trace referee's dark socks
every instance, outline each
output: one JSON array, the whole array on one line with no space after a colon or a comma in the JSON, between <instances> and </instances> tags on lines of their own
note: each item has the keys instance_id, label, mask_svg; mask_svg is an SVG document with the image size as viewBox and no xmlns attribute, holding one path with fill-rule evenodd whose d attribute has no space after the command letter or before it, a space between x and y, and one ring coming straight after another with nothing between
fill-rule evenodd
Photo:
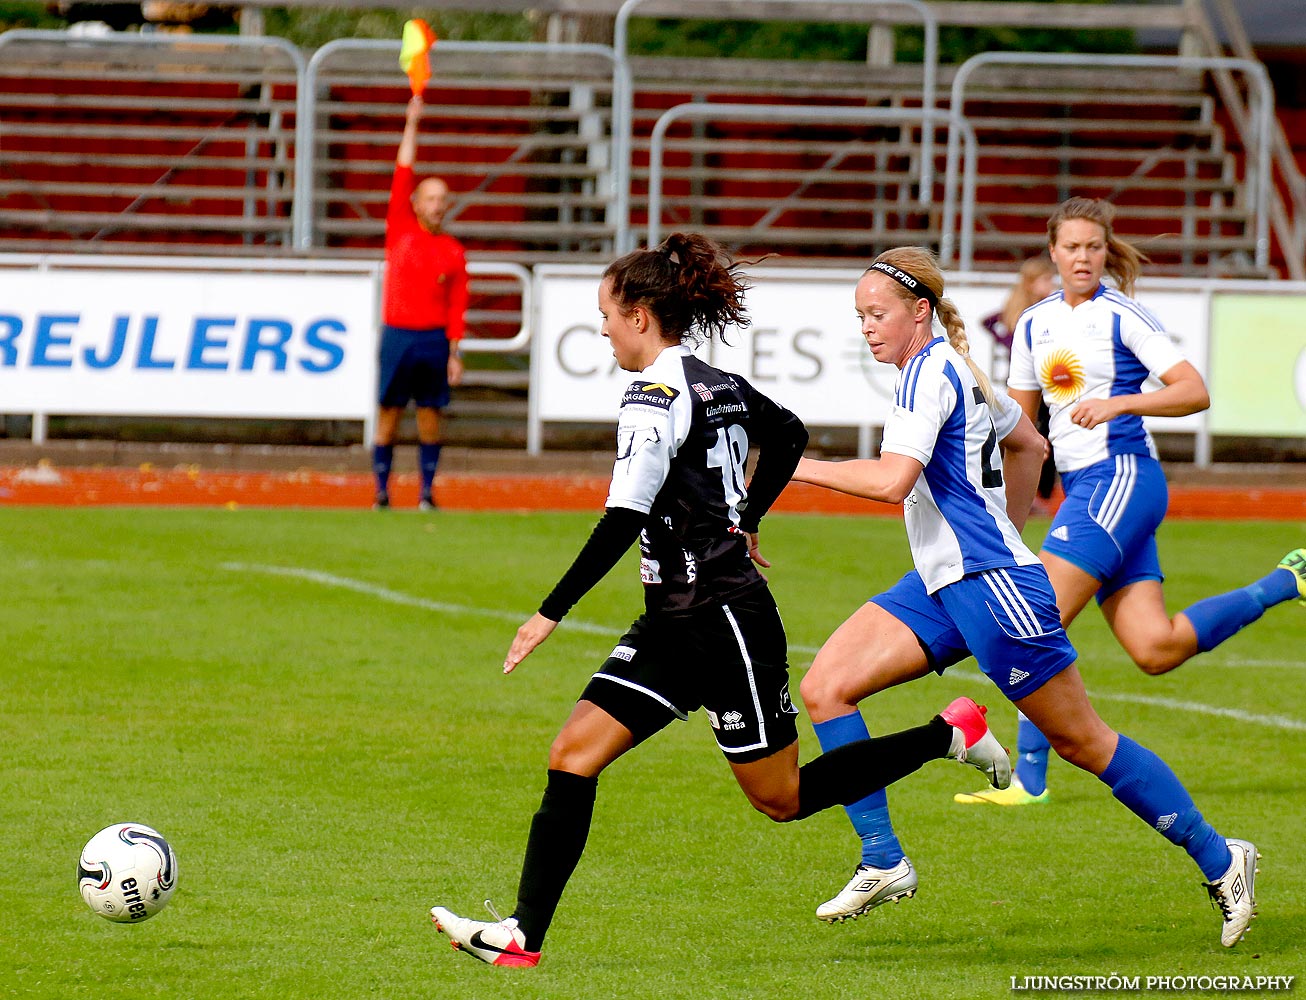
<instances>
[{"instance_id":1,"label":"referee's dark socks","mask_svg":"<svg viewBox=\"0 0 1306 1000\"><path fill-rule=\"evenodd\" d=\"M598 779L550 769L541 804L531 823L514 914L525 937L524 950L539 951L564 889L584 850L592 818Z\"/></svg>"},{"instance_id":2,"label":"referee's dark socks","mask_svg":"<svg viewBox=\"0 0 1306 1000\"><path fill-rule=\"evenodd\" d=\"M393 445L385 445L375 444L373 450L373 469L376 480L378 493L385 493L388 489L388 483L392 467L394 449Z\"/></svg>"},{"instance_id":3,"label":"referee's dark socks","mask_svg":"<svg viewBox=\"0 0 1306 1000\"><path fill-rule=\"evenodd\" d=\"M438 443L431 444L425 443L419 443L419 464L422 496L427 497L431 496L432 487L441 454L442 444Z\"/></svg>"},{"instance_id":4,"label":"referee's dark socks","mask_svg":"<svg viewBox=\"0 0 1306 1000\"><path fill-rule=\"evenodd\" d=\"M925 762L947 756L951 746L954 727L936 715L930 722L922 726L883 736L844 745L821 755L800 768L799 807L795 821L838 804L848 805L918 770Z\"/></svg>"}]
</instances>

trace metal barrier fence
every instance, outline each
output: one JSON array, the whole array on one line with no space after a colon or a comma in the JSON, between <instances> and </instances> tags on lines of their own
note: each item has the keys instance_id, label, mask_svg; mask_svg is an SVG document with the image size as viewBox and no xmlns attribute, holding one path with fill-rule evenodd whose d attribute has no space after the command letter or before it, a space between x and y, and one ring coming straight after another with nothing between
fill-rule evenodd
<instances>
[{"instance_id":1,"label":"metal barrier fence","mask_svg":"<svg viewBox=\"0 0 1306 1000\"><path fill-rule=\"evenodd\" d=\"M613 50L599 45L440 41L433 54L436 68L418 160L421 170L447 177L458 196L446 222L463 236L487 242L502 238L506 226L519 242L537 242L555 254L589 245L600 251L613 245L613 183L606 142L609 112L604 105L613 70ZM297 146L295 247L310 252L333 235L378 237L383 231L385 202L393 165L394 134L376 129L376 120L395 114L395 105L377 104L380 93L396 86L398 41L344 39L323 45L308 62L300 105L304 128ZM348 157L330 155L333 143L351 151Z\"/></svg>"},{"instance_id":2,"label":"metal barrier fence","mask_svg":"<svg viewBox=\"0 0 1306 1000\"><path fill-rule=\"evenodd\" d=\"M1251 241L1256 267L1264 272L1269 263L1269 247L1270 142L1274 120L1274 97L1268 74L1263 64L1253 60L1219 57L1203 57L1093 54L987 52L971 57L958 68L952 82L950 108L964 119L968 86L972 76L985 67L1024 65L1056 69L1076 66L1134 71L1142 69L1161 69L1171 73L1186 70L1235 70L1243 72L1253 86L1253 122L1234 120L1249 152L1249 164L1242 189L1247 215L1251 218L1254 234ZM1190 239L1201 238L1209 243L1214 233L1199 234L1195 232L1196 212L1183 212L1184 236ZM959 146L956 134L950 133L947 154L949 177L955 169ZM941 258L950 263L952 247L945 232L942 242ZM974 218L973 203L969 215Z\"/></svg>"},{"instance_id":3,"label":"metal barrier fence","mask_svg":"<svg viewBox=\"0 0 1306 1000\"><path fill-rule=\"evenodd\" d=\"M124 34L84 37L59 31L15 30L0 33L0 166L6 178L0 224L37 234L38 249L55 248L59 231L81 236L69 249L105 242L116 232L155 233L186 228L206 236L216 250L232 245L246 252L254 245L289 247L292 197L288 181L297 131L294 108L306 67L300 51L284 39L219 36L163 36ZM210 208L187 214L161 210L162 204L181 202ZM206 87L200 95L177 97L174 90L201 79ZM60 86L42 88L38 81L55 75Z\"/></svg>"},{"instance_id":4,"label":"metal barrier fence","mask_svg":"<svg viewBox=\"0 0 1306 1000\"><path fill-rule=\"evenodd\" d=\"M651 247L661 240L664 161L669 128L681 120L816 124L824 126L947 122L951 135L960 134L965 156L959 267L969 271L973 262L971 214L974 208L975 136L968 124L958 114L930 109L819 107L776 107L724 104L682 104L668 110L658 120L651 139L647 242ZM870 204L860 200L831 201L814 199L815 211L847 213L854 225L864 216L866 224L837 234L828 227L812 231L811 238L865 246L862 256L871 256L894 241L910 241L911 234L887 234L883 226L871 225ZM792 178L780 178L792 189L786 200L774 205L737 199L756 217L753 225L733 228L709 224L697 227L707 234L729 243L750 242L766 235L772 223L789 212L801 212L809 201L803 197L804 184ZM939 226L944 247L952 247L956 212L957 170L951 163L944 183L945 201ZM879 143L859 143L873 152ZM796 232L788 238L799 242L805 238ZM812 172L819 176L828 172L820 168ZM825 166L832 166L832 158L826 158Z\"/></svg>"},{"instance_id":5,"label":"metal barrier fence","mask_svg":"<svg viewBox=\"0 0 1306 1000\"><path fill-rule=\"evenodd\" d=\"M0 222L23 236L0 242L0 249L89 250L139 239L153 251L239 253L261 248L281 253L372 255L380 250L385 203L404 90L395 62L398 42L343 40L320 48L308 62L282 39L217 36L76 36L61 32L1 33L0 100L0 168L20 178L6 183ZM1038 230L976 223L1007 210L1028 189L1028 213L1043 213L1062 190L1157 192L1163 184L1193 194L1181 207L1123 207L1122 218L1181 231L1172 268L1199 271L1193 248L1207 248L1205 273L1220 274L1246 246L1250 262L1240 273L1268 270L1268 149L1274 102L1259 62L1218 58L984 54L955 70L948 115L934 109L934 23L927 9L922 14L928 55L918 74L891 85L889 102L919 103L919 134L907 134L893 176L864 171L829 200L831 212L856 199L884 206L869 225L896 213L905 223L883 227L897 242L904 231L953 260L966 242L975 267L1013 262L1039 246ZM598 259L636 242L631 216L637 98L652 132L649 108L676 94L675 81L641 79L627 53L626 23L645 0L624 0L617 22L617 46L446 42L436 47L431 115L438 131L423 136L420 164L451 176L458 200L449 221L475 254L521 262ZM1163 76L1216 68L1242 71L1253 86L1253 121L1236 120L1249 153L1249 170L1238 178L1205 104L1199 122L1173 126L1174 163L1199 161L1185 145L1198 135L1213 147L1201 162L1225 165L1217 179L1145 177L1146 164L1121 182L1101 180L1092 128L1126 129L1121 123L1084 122L1078 133L1069 96L1055 115L1060 166L1023 189L992 170L1009 148L998 141L1015 119L968 114L969 104L1000 99L970 82L977 69L1008 72L1021 63L1055 75L1090 62L1094 68L1153 69ZM791 188L760 194L775 200L743 228L771 247L796 257L821 256L819 202L801 228L776 225L784 202L833 178L832 165L855 148L858 138L831 138L827 155L805 158L781 138L753 145L760 168L785 177ZM755 123L793 123L798 107L854 107L870 76L865 66L833 64L821 70L826 83L793 103L757 102L770 110ZM731 199L729 172L713 160L698 173L718 179L708 195L690 185L675 195L687 212L711 213ZM695 96L719 115L736 102L726 68L706 66L722 77ZM974 170L956 170L962 123L979 138ZM934 130L940 121L949 126L943 183L935 181ZM1168 149L1163 121L1149 132L1161 152ZM75 153L50 148L73 135L83 142ZM105 181L93 173L111 168L128 178ZM704 163L718 156L710 141L699 145ZM869 12L894 0L857 0ZM82 93L60 93L67 81L81 81ZM177 84L211 89L173 96ZM848 243L845 256L862 255L864 243ZM129 82L141 92L123 96Z\"/></svg>"},{"instance_id":6,"label":"metal barrier fence","mask_svg":"<svg viewBox=\"0 0 1306 1000\"><path fill-rule=\"evenodd\" d=\"M629 21L639 7L648 0L624 0L615 17L614 34L615 65L613 86L614 104L613 143L617 174L616 212L619 225L616 251L622 254L634 248L630 211L630 192L633 173L633 126L635 89L629 54ZM924 51L920 97L925 110L935 109L938 54L938 20L928 6L920 0L851 0L855 4L864 6L869 12L878 7L906 7L919 17L924 27ZM933 193L933 121L926 115L919 151L919 202L928 203ZM764 10L769 0L756 0ZM728 16L732 11L723 7L721 13ZM750 7L750 13L758 12Z\"/></svg>"}]
</instances>

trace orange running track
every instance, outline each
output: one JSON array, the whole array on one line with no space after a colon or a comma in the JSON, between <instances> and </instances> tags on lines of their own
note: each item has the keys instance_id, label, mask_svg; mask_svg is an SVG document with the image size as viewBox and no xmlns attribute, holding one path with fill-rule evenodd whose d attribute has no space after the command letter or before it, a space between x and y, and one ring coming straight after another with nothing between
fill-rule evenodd
<instances>
[{"instance_id":1,"label":"orange running track","mask_svg":"<svg viewBox=\"0 0 1306 1000\"><path fill-rule=\"evenodd\" d=\"M163 469L148 465L132 468L56 468L44 464L34 467L0 468L0 505L285 507L349 509L371 507L374 487L371 474L310 471L243 472L206 470L192 465ZM441 507L448 510L551 511L601 511L606 495L608 478L585 475L527 475L462 473L439 476L436 493ZM1194 519L1306 521L1306 488L1254 487L1239 490L1204 486L1170 486L1169 517ZM787 488L774 509L789 512L899 516L900 509L795 483ZM415 508L418 489L416 474L395 474L390 491L395 510Z\"/></svg>"}]
</instances>

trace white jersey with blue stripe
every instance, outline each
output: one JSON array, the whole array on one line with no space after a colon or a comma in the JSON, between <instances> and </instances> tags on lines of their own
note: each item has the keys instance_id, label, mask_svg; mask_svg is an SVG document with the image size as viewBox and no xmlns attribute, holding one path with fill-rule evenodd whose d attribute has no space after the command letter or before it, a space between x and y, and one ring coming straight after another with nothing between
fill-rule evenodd
<instances>
[{"instance_id":1,"label":"white jersey with blue stripe","mask_svg":"<svg viewBox=\"0 0 1306 1000\"><path fill-rule=\"evenodd\" d=\"M1028 308L1019 318L1013 342L1008 389L1040 391L1050 413L1049 437L1054 447L1057 468L1063 472L1078 470L1124 453L1158 456L1152 439L1138 415L1126 414L1089 429L1071 423L1070 415L1079 399L1137 394L1150 374L1157 377L1185 359L1154 316L1131 298L1102 284L1092 299L1071 308L1060 291Z\"/></svg>"},{"instance_id":2,"label":"white jersey with blue stripe","mask_svg":"<svg viewBox=\"0 0 1306 1000\"><path fill-rule=\"evenodd\" d=\"M1038 563L1007 515L999 442L1013 431L1021 417L1020 407L1002 392L996 392L998 407L990 408L966 362L945 340L937 337L904 364L896 380L894 405L884 428L881 452L900 454L917 460L925 467L904 504L906 529L915 564L929 593L970 574L996 568Z\"/></svg>"}]
</instances>

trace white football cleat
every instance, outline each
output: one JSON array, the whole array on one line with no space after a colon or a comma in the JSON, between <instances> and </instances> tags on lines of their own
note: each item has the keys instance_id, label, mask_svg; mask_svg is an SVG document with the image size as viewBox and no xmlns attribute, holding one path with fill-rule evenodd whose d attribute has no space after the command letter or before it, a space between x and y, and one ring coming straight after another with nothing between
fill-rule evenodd
<instances>
[{"instance_id":1,"label":"white football cleat","mask_svg":"<svg viewBox=\"0 0 1306 1000\"><path fill-rule=\"evenodd\" d=\"M517 926L516 918L512 917L496 922L481 921L460 917L443 907L435 906L429 911L437 931L450 937L452 947L489 964L500 966L533 967L539 963L541 953L526 951L523 946L525 938Z\"/></svg>"},{"instance_id":2,"label":"white football cleat","mask_svg":"<svg viewBox=\"0 0 1306 1000\"><path fill-rule=\"evenodd\" d=\"M819 906L816 912L818 919L831 923L853 919L881 904L914 896L917 890L918 877L909 860L905 857L893 868L881 869L865 864L859 866L851 879L838 895Z\"/></svg>"},{"instance_id":3,"label":"white football cleat","mask_svg":"<svg viewBox=\"0 0 1306 1000\"><path fill-rule=\"evenodd\" d=\"M948 756L975 767L984 773L994 788L1005 789L1011 785L1012 771L1009 755L989 730L985 719L986 707L977 705L971 698L962 697L953 701L939 715L954 728L953 740Z\"/></svg>"},{"instance_id":4,"label":"white football cleat","mask_svg":"<svg viewBox=\"0 0 1306 1000\"><path fill-rule=\"evenodd\" d=\"M1211 883L1203 883L1213 902L1222 911L1224 923L1221 938L1223 947L1233 947L1241 940L1256 912L1254 890L1254 882L1260 855L1254 845L1244 840L1226 839L1232 858L1230 866L1223 876Z\"/></svg>"}]
</instances>

